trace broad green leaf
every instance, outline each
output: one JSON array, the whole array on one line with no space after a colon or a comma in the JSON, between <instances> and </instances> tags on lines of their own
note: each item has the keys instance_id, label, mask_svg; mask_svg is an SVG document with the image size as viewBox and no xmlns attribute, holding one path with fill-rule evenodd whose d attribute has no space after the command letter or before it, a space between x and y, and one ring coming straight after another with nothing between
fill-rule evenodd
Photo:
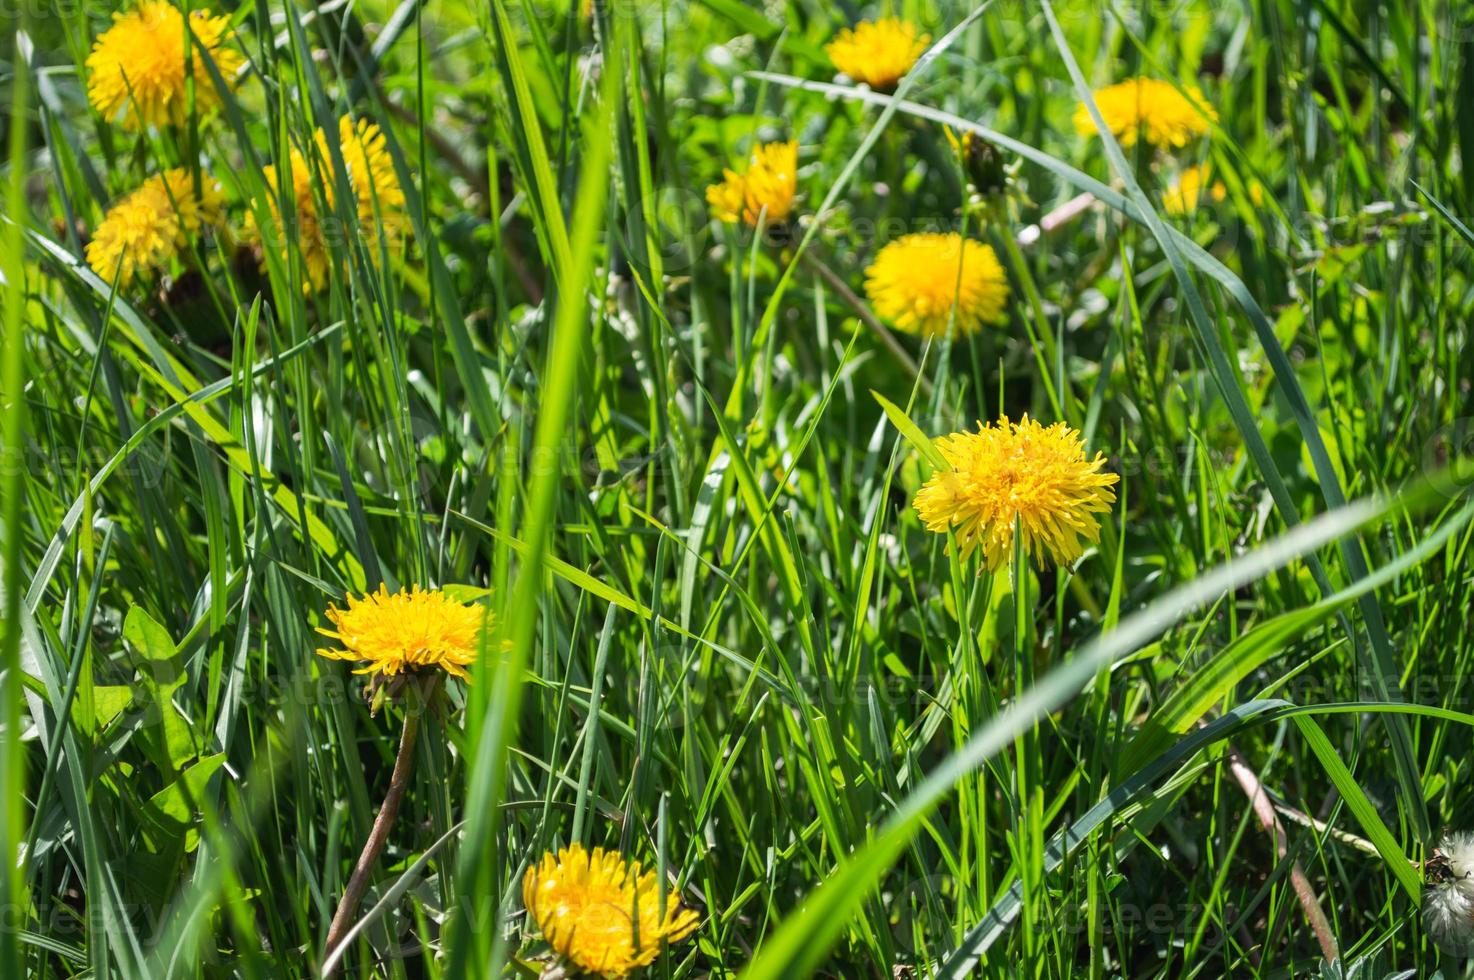
<instances>
[{"instance_id":1,"label":"broad green leaf","mask_svg":"<svg viewBox=\"0 0 1474 980\"><path fill-rule=\"evenodd\" d=\"M187 678L178 660L176 647L168 632L140 607L134 605L125 617L123 632L125 638L142 661L136 664L141 682L140 698L150 732L156 762L164 772L179 772L186 761L198 753L194 734L173 703L172 694Z\"/></svg>"},{"instance_id":2,"label":"broad green leaf","mask_svg":"<svg viewBox=\"0 0 1474 980\"><path fill-rule=\"evenodd\" d=\"M150 837L156 849L162 851L175 840L182 838L184 852L191 852L198 846L199 833L195 825L195 813L201 809L199 801L205 792L208 780L225 762L224 753L204 757L184 771L167 786L151 797L143 806L150 830Z\"/></svg>"}]
</instances>

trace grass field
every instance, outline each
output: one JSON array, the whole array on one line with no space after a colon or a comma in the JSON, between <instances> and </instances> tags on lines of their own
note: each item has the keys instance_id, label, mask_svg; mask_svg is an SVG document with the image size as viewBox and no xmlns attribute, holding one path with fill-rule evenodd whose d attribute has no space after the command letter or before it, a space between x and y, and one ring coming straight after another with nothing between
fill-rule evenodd
<instances>
[{"instance_id":1,"label":"grass field","mask_svg":"<svg viewBox=\"0 0 1474 980\"><path fill-rule=\"evenodd\" d=\"M0 977L573 977L578 941L650 948L649 978L1474 977L1473 949L1441 951L1422 926L1426 863L1446 830L1474 830L1474 320L1474 8L1441 0L1150 0L1146 3L746 0L245 0L147 26L128 0L6 3L0 81L4 130L0 700ZM932 440L1023 416L1068 427L1112 478L1074 551L1030 538L1016 483L975 551L965 523L927 527L913 502L963 469ZM387 681L317 651L370 642L328 616L379 589L437 589L472 617L467 681L431 663ZM638 907L559 939L524 896L524 875L571 843L617 851L654 873ZM916 26L894 82L877 48L843 74L831 44L844 28L890 15ZM997 274L974 283L974 252L916 253L880 291L881 249L916 233L962 236ZM1139 77L1162 82L1126 127L1107 87ZM385 637L422 628L408 604L374 623ZM697 918L663 945L649 928L680 907Z\"/></svg>"}]
</instances>

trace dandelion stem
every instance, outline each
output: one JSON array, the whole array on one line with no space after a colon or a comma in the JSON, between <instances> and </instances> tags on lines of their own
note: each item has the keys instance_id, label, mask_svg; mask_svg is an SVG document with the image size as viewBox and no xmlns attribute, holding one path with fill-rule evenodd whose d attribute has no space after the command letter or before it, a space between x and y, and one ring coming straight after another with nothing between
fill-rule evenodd
<instances>
[{"instance_id":1,"label":"dandelion stem","mask_svg":"<svg viewBox=\"0 0 1474 980\"><path fill-rule=\"evenodd\" d=\"M920 367L894 335L875 315L864 301L825 263L808 252L804 252L801 259L855 311L859 319L878 337L905 368L918 379L924 393L929 397L933 394L933 385L930 379L921 374Z\"/></svg>"},{"instance_id":2,"label":"dandelion stem","mask_svg":"<svg viewBox=\"0 0 1474 980\"><path fill-rule=\"evenodd\" d=\"M401 802L409 783L422 706L412 699L406 706L404 727L389 787L331 923L325 945L325 956L331 956L348 930L367 886L375 864L386 843ZM335 957L331 972L325 969L324 977L330 977L343 957Z\"/></svg>"},{"instance_id":3,"label":"dandelion stem","mask_svg":"<svg viewBox=\"0 0 1474 980\"><path fill-rule=\"evenodd\" d=\"M1274 805L1251 766L1233 745L1229 744L1227 748L1230 770L1248 799L1261 828L1273 837L1277 856L1282 861L1289 857L1288 836L1277 816ZM1292 863L1289 874L1294 893L1315 935L1323 955L1328 962L1335 962L1340 954L1335 936L1313 887L1297 857Z\"/></svg>"}]
</instances>

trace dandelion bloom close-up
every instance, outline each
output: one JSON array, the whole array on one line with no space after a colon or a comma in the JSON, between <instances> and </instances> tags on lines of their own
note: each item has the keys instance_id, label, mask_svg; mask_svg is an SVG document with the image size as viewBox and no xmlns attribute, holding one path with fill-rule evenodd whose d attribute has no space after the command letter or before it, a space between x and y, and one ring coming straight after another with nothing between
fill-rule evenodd
<instances>
[{"instance_id":1,"label":"dandelion bloom close-up","mask_svg":"<svg viewBox=\"0 0 1474 980\"><path fill-rule=\"evenodd\" d=\"M1123 146L1132 147L1141 139L1161 149L1182 148L1192 140L1209 132L1211 122L1217 122L1217 114L1196 86L1185 86L1181 89L1167 82L1146 78L1137 78L1106 87L1093 93L1093 99L1107 127ZM1088 135L1098 132L1085 104L1080 102L1072 118L1078 133Z\"/></svg>"},{"instance_id":2,"label":"dandelion bloom close-up","mask_svg":"<svg viewBox=\"0 0 1474 980\"><path fill-rule=\"evenodd\" d=\"M919 33L914 25L904 20L888 17L872 22L862 22L852 29L845 28L824 48L836 69L855 81L881 92L893 90L900 78L910 70L930 42L929 35Z\"/></svg>"},{"instance_id":3,"label":"dandelion bloom close-up","mask_svg":"<svg viewBox=\"0 0 1474 980\"><path fill-rule=\"evenodd\" d=\"M357 231L368 239L365 244L372 262L380 259L381 247L393 251L400 245L406 224L405 198L386 146L386 138L378 126L365 119L355 122L347 115L339 119L338 141L354 199ZM344 222L322 220L313 191L314 173L331 216L336 201L333 159L326 134L320 127L314 133L314 159L311 166L299 147L290 149L288 194L292 203L291 233L286 235L279 207L280 175L275 165L263 168L271 197L269 203L276 236L273 245L281 248L288 240L299 248L306 273L304 291L319 291L327 285L332 249L327 230L345 228ZM257 227L256 236L264 238Z\"/></svg>"},{"instance_id":4,"label":"dandelion bloom close-up","mask_svg":"<svg viewBox=\"0 0 1474 980\"><path fill-rule=\"evenodd\" d=\"M1108 510L1115 497L1111 487L1118 482L1118 475L1101 471L1106 461L1103 455L1087 458L1080 434L1062 422L1046 427L1026 415L1017 424L1004 417L995 424L979 424L977 432L959 432L934 441L949 468L937 470L918 493L913 504L928 529L938 533L954 530L964 560L981 547L988 569L995 571L1006 565L1013 553L1015 528L1021 529L1023 552L1041 563L1046 555L1058 564L1070 564L1081 556L1086 542L1096 542L1100 531L1097 514Z\"/></svg>"},{"instance_id":5,"label":"dandelion bloom close-up","mask_svg":"<svg viewBox=\"0 0 1474 980\"><path fill-rule=\"evenodd\" d=\"M694 911L682 908L675 894L665 895L663 916L659 880L655 872L642 872L638 862L627 862L620 854L595 847L591 853L576 843L555 853L545 854L540 863L530 866L523 880L523 900L529 915L537 924L547 942L573 969L605 978L621 978L652 962L666 943L682 940L696 929L700 917Z\"/></svg>"},{"instance_id":6,"label":"dandelion bloom close-up","mask_svg":"<svg viewBox=\"0 0 1474 980\"><path fill-rule=\"evenodd\" d=\"M127 287L140 272L159 270L186 246L190 237L206 225L219 224L222 219L222 195L219 183L204 173L196 190L194 175L181 167L150 178L108 210L86 246L87 263L99 277L111 285L116 276L119 288Z\"/></svg>"},{"instance_id":7,"label":"dandelion bloom close-up","mask_svg":"<svg viewBox=\"0 0 1474 980\"><path fill-rule=\"evenodd\" d=\"M390 594L382 584L378 592L358 598L349 595L346 610L331 605L325 614L335 629L317 629L320 634L338 640L342 647L318 649L319 656L361 663L354 673L375 675L381 680L421 669L441 669L455 677L468 678L467 668L477 659L483 631L491 626L491 612L483 605L459 602L442 591L417 588Z\"/></svg>"},{"instance_id":8,"label":"dandelion bloom close-up","mask_svg":"<svg viewBox=\"0 0 1474 980\"><path fill-rule=\"evenodd\" d=\"M707 186L706 196L715 217L721 221L731 223L742 221L756 228L761 218L771 225L786 220L792 210L796 195L798 143L790 141L763 144L753 150L746 170L740 173L726 168L723 182Z\"/></svg>"},{"instance_id":9,"label":"dandelion bloom close-up","mask_svg":"<svg viewBox=\"0 0 1474 980\"><path fill-rule=\"evenodd\" d=\"M904 332L930 337L945 335L951 322L963 336L973 332L985 323L1003 323L1009 291L1006 276L992 248L954 233L918 233L904 236L886 244L866 271L865 290L876 312Z\"/></svg>"},{"instance_id":10,"label":"dandelion bloom close-up","mask_svg":"<svg viewBox=\"0 0 1474 980\"><path fill-rule=\"evenodd\" d=\"M124 111L123 125L135 130L147 125L182 125L188 117L185 26L182 11L164 0L142 0L134 10L114 14L114 24L97 39L86 62L89 100L100 114L111 121ZM222 99L205 62L207 54L227 84L232 84L244 58L229 46L234 39L228 15L214 16L199 8L190 13L189 76L194 82L194 106L202 116L218 108Z\"/></svg>"}]
</instances>

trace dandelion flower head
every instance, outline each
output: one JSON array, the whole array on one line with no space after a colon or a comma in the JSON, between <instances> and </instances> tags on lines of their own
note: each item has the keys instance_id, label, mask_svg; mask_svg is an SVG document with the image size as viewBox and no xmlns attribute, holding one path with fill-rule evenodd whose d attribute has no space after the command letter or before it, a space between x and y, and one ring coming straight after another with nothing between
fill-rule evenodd
<instances>
[{"instance_id":1,"label":"dandelion flower head","mask_svg":"<svg viewBox=\"0 0 1474 980\"><path fill-rule=\"evenodd\" d=\"M406 224L405 198L386 146L386 138L378 126L362 118L356 123L346 114L339 120L338 142L354 199L357 233L364 235L371 260L379 261L381 244L391 252L400 245ZM336 199L332 149L322 128L317 128L314 139L315 157L310 165L300 148L292 147L288 161L288 194L292 203L291 235L281 234L276 244L283 244L289 238L300 247L306 273L304 292L321 291L327 284L332 252L327 230L342 227L342 222L322 219L312 188L315 174L331 219ZM271 198L269 203L275 232L285 231L277 199L281 191L281 176L274 165L263 168Z\"/></svg>"},{"instance_id":2,"label":"dandelion flower head","mask_svg":"<svg viewBox=\"0 0 1474 980\"><path fill-rule=\"evenodd\" d=\"M1099 540L1099 513L1107 511L1115 498L1112 488L1120 477L1101 471L1106 461L1102 454L1088 459L1080 434L1062 422L1046 427L1025 415L1019 423L1002 417L996 424L979 424L977 432L958 432L934 442L949 467L935 472L918 493L913 504L928 530L942 534L953 529L964 559L981 547L988 568L994 572L1005 566L1013 555L1015 527L1021 531L1023 552L1041 563L1046 556L1058 564L1072 564L1084 551L1085 543Z\"/></svg>"},{"instance_id":3,"label":"dandelion flower head","mask_svg":"<svg viewBox=\"0 0 1474 980\"><path fill-rule=\"evenodd\" d=\"M1196 86L1186 86L1181 90L1167 82L1146 78L1137 78L1106 87L1093 93L1093 98L1107 127L1124 147L1133 147L1140 138L1160 149L1182 148L1195 138L1206 134L1218 116ZM1096 133L1094 122L1085 103L1080 103L1072 119L1077 132L1087 135Z\"/></svg>"},{"instance_id":4,"label":"dandelion flower head","mask_svg":"<svg viewBox=\"0 0 1474 980\"><path fill-rule=\"evenodd\" d=\"M769 225L785 221L793 209L797 184L797 142L791 141L762 144L753 150L746 170L740 173L726 168L722 183L708 185L705 195L716 219L728 223L743 222L755 228L763 218Z\"/></svg>"},{"instance_id":5,"label":"dandelion flower head","mask_svg":"<svg viewBox=\"0 0 1474 980\"><path fill-rule=\"evenodd\" d=\"M876 91L887 92L893 90L901 77L910 70L930 42L930 35L920 34L912 23L888 16L873 22L862 22L852 29L845 28L824 49L837 69L855 81L863 83Z\"/></svg>"},{"instance_id":6,"label":"dandelion flower head","mask_svg":"<svg viewBox=\"0 0 1474 980\"><path fill-rule=\"evenodd\" d=\"M622 978L655 960L665 943L683 940L697 927L698 913L681 907L675 894L665 896L665 914L661 914L660 882L655 872L642 872L638 862L627 862L620 854L595 847L591 853L576 843L530 866L523 880L524 905L547 942L566 962L582 972L606 978Z\"/></svg>"},{"instance_id":7,"label":"dandelion flower head","mask_svg":"<svg viewBox=\"0 0 1474 980\"><path fill-rule=\"evenodd\" d=\"M1009 290L1005 274L992 248L954 233L918 233L904 236L886 244L866 271L865 291L877 313L904 332L930 337L945 335L954 319L958 333L966 335L975 331L984 323L1003 323Z\"/></svg>"},{"instance_id":8,"label":"dandelion flower head","mask_svg":"<svg viewBox=\"0 0 1474 980\"><path fill-rule=\"evenodd\" d=\"M354 673L374 675L378 681L417 670L438 668L463 680L477 656L483 631L492 625L491 613L483 605L458 602L442 591L417 588L390 594L382 584L378 592L358 598L349 595L346 610L331 605L325 615L335 629L317 629L320 634L337 640L341 647L318 649L319 656L361 663Z\"/></svg>"},{"instance_id":9,"label":"dandelion flower head","mask_svg":"<svg viewBox=\"0 0 1474 980\"><path fill-rule=\"evenodd\" d=\"M223 197L218 181L202 173L197 192L193 174L183 168L176 168L150 178L108 210L86 246L87 263L99 277L110 285L116 278L120 289L129 285L140 272L160 270L188 244L188 239L205 225L220 224L223 213Z\"/></svg>"},{"instance_id":10,"label":"dandelion flower head","mask_svg":"<svg viewBox=\"0 0 1474 980\"><path fill-rule=\"evenodd\" d=\"M115 14L112 26L98 37L86 61L89 100L100 114L111 121L124 109L123 125L137 131L145 126L182 125L188 117L188 95L186 81L186 36L183 13L166 0L141 0L133 10ZM214 16L198 8L190 13L189 76L193 79L195 111L206 116L220 106L220 96L204 59L207 54L227 84L232 84L244 59L230 45L234 38L228 15Z\"/></svg>"}]
</instances>

